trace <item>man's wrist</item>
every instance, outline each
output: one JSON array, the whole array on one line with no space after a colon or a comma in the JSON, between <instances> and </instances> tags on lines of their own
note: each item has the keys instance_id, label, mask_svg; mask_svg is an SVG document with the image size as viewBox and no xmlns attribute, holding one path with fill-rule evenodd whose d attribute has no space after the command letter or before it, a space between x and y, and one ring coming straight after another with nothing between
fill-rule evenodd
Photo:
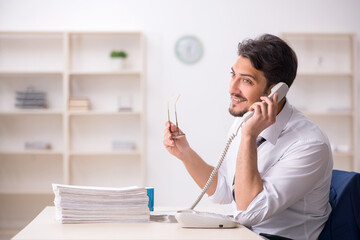
<instances>
[{"instance_id":1,"label":"man's wrist","mask_svg":"<svg viewBox=\"0 0 360 240\"><path fill-rule=\"evenodd\" d=\"M184 163L190 163L193 158L195 154L195 153L191 147L189 147L189 148L185 150L182 152L180 157L178 158Z\"/></svg>"},{"instance_id":2,"label":"man's wrist","mask_svg":"<svg viewBox=\"0 0 360 240\"><path fill-rule=\"evenodd\" d=\"M259 135L242 133L241 140L241 141L246 142L256 142L257 136Z\"/></svg>"}]
</instances>

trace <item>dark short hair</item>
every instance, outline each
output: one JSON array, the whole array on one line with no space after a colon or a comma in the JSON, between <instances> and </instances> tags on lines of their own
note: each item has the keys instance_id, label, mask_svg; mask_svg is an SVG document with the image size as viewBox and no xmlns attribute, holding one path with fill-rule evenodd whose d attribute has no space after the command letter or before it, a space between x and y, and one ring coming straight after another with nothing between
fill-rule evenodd
<instances>
[{"instance_id":1,"label":"dark short hair","mask_svg":"<svg viewBox=\"0 0 360 240\"><path fill-rule=\"evenodd\" d=\"M295 53L287 43L278 37L270 34L265 34L255 39L248 39L243 41L238 44L238 55L248 58L254 67L255 68L263 72L267 82L266 90L272 85L281 82L285 82L290 88L296 76L298 61Z\"/></svg>"}]
</instances>

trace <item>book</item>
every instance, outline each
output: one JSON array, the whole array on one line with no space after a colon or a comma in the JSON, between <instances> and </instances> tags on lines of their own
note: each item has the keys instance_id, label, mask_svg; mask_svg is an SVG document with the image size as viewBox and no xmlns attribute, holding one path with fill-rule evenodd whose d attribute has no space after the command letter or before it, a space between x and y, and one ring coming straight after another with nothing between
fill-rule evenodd
<instances>
[{"instance_id":1,"label":"book","mask_svg":"<svg viewBox=\"0 0 360 240\"><path fill-rule=\"evenodd\" d=\"M89 99L85 98L70 98L69 101L69 106L77 107L82 106L90 106L90 102Z\"/></svg>"},{"instance_id":2,"label":"book","mask_svg":"<svg viewBox=\"0 0 360 240\"><path fill-rule=\"evenodd\" d=\"M90 110L90 103L89 99L85 98L70 98L68 104L69 111L70 110L75 110L73 111L84 110Z\"/></svg>"},{"instance_id":3,"label":"book","mask_svg":"<svg viewBox=\"0 0 360 240\"><path fill-rule=\"evenodd\" d=\"M28 87L26 91L16 91L15 103L15 107L22 109L38 109L47 108L46 93L44 92L34 91L36 90L32 87Z\"/></svg>"},{"instance_id":4,"label":"book","mask_svg":"<svg viewBox=\"0 0 360 240\"><path fill-rule=\"evenodd\" d=\"M150 218L150 213L148 205L149 200L148 198L146 189L138 187L115 188L99 187L79 186L56 184L52 185L55 196L54 202L56 211L56 220L61 223L97 223L148 222Z\"/></svg>"},{"instance_id":5,"label":"book","mask_svg":"<svg viewBox=\"0 0 360 240\"><path fill-rule=\"evenodd\" d=\"M72 111L86 111L90 110L90 108L85 106L83 107L79 107L69 106L69 110Z\"/></svg>"}]
</instances>

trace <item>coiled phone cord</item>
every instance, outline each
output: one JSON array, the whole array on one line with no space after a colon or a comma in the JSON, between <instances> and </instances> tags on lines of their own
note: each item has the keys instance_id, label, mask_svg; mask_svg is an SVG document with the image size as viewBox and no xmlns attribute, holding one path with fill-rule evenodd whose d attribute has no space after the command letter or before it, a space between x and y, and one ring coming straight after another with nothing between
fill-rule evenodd
<instances>
[{"instance_id":1,"label":"coiled phone cord","mask_svg":"<svg viewBox=\"0 0 360 240\"><path fill-rule=\"evenodd\" d=\"M219 161L217 165L213 170L208 180L201 193L193 204L190 208L190 210L193 210L200 201L208 189L211 184L221 165L224 160L230 146L232 142L236 136L238 131L240 128L239 126L236 133L231 135L228 140L224 150ZM241 123L240 126L242 125Z\"/></svg>"}]
</instances>

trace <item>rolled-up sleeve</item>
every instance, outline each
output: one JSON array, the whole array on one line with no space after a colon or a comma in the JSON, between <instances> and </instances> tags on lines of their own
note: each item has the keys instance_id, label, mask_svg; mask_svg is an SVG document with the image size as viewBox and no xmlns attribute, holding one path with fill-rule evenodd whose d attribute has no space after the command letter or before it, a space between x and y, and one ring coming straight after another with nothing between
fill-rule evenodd
<instances>
[{"instance_id":1,"label":"rolled-up sleeve","mask_svg":"<svg viewBox=\"0 0 360 240\"><path fill-rule=\"evenodd\" d=\"M232 190L226 180L225 174L223 173L222 168L219 169L217 180L217 187L215 192L213 195L209 196L209 198L212 202L220 204L228 204L232 202L233 200L232 194Z\"/></svg>"},{"instance_id":2,"label":"rolled-up sleeve","mask_svg":"<svg viewBox=\"0 0 360 240\"><path fill-rule=\"evenodd\" d=\"M280 212L297 202L313 189L314 189L319 181L323 178L325 173L329 167L329 157L330 151L327 144L320 141L298 141L288 148L284 155L262 176L263 186L263 190L255 197L246 210L242 211L236 211L234 216L239 223L248 226L252 226L258 224L263 221Z\"/></svg>"}]
</instances>

